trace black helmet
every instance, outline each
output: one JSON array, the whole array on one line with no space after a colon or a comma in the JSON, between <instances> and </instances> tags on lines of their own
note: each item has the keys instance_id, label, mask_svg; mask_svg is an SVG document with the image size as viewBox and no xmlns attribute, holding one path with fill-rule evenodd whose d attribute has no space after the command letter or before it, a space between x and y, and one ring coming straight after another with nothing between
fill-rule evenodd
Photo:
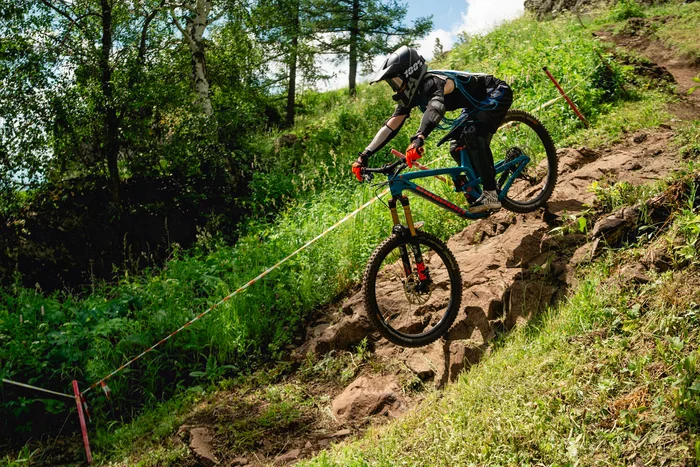
<instances>
[{"instance_id":1,"label":"black helmet","mask_svg":"<svg viewBox=\"0 0 700 467\"><path fill-rule=\"evenodd\" d=\"M396 93L393 97L394 100L401 103L404 107L408 107L418 88L419 83L427 71L427 64L424 58L420 55L416 49L403 46L394 52L388 55L385 61L369 84L384 80L387 81L392 88Z\"/></svg>"}]
</instances>

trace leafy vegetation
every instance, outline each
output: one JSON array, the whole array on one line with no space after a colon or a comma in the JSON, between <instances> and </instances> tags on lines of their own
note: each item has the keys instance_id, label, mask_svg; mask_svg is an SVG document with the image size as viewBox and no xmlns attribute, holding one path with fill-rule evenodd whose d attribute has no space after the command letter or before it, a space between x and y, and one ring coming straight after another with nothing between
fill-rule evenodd
<instances>
[{"instance_id":1,"label":"leafy vegetation","mask_svg":"<svg viewBox=\"0 0 700 467\"><path fill-rule=\"evenodd\" d=\"M349 100L343 91L325 93L305 92L300 104L296 126L283 132L237 135L237 145L221 147L218 139L205 141L201 147L189 143L222 131L241 132L262 109L223 91L211 93L213 109L228 109L232 127L211 133L197 114L173 109L159 121L174 123L172 145L159 147L157 161L176 157L184 178L209 170L198 148L212 148L214 162L225 173L232 153L237 167L253 163L247 197L242 202L250 217L233 247L218 235L214 218L211 227L199 231L197 244L187 252L174 245L162 267L150 267L135 275L131 269L118 269L113 283L92 282L90 292L51 292L21 286L20 279L0 292L0 373L6 378L32 374L31 383L63 392L72 378L91 384L245 283L372 198L376 188L358 187L349 175L349 160L367 143L391 111L392 102L387 87L359 85L356 99ZM90 398L100 429L108 429L104 415L128 421L145 406L152 407L190 387L201 387L218 378L248 372L260 363L279 359L315 308L330 301L358 282L365 260L379 240L388 234L390 223L386 210L378 202L211 314L108 381L113 397L113 406L100 397ZM564 18L544 24L525 18L506 24L484 37L464 37L462 43L433 66L487 72L509 79L517 93L514 107L531 110L558 96L540 68L547 64L594 126L586 131L562 102L538 111L556 141L607 141L597 135L618 135L635 128L656 125L664 120L663 105L669 97L661 91L641 93L645 80L631 81L629 93L622 93L619 84L630 77L629 71L608 58L612 73L595 53L602 48L589 36L594 25L583 29L576 20ZM462 229L465 223L425 202L416 199L413 216L426 222L432 232L444 238ZM14 398L2 404L4 428L30 429L24 421L34 399ZM428 187L460 204L451 187L432 180ZM222 30L214 38L222 48L236 41L235 31ZM238 57L222 55L210 66L223 74L227 64ZM427 143L428 162L437 160L436 137ZM391 143L400 149L408 145L408 130ZM12 193L17 206L34 193ZM381 153L372 164L390 160L390 156ZM186 61L180 54L171 63ZM197 190L191 196L203 196L204 190Z\"/></svg>"},{"instance_id":2,"label":"leafy vegetation","mask_svg":"<svg viewBox=\"0 0 700 467\"><path fill-rule=\"evenodd\" d=\"M603 461L622 465L635 458L644 463L664 462L676 465L697 462L699 441L697 428L700 398L697 352L700 337L698 315L700 275L697 246L700 218L695 191L682 201L669 232L650 243L631 245L620 251L611 251L579 274L581 281L567 302L545 314L541 319L502 338L491 355L459 378L458 382L408 415L386 427L371 429L363 439L349 445L339 446L302 465L326 466L333 465L458 465L593 465ZM665 272L650 272L651 280L644 285L620 279L618 272L653 248L669 253L673 266Z\"/></svg>"}]
</instances>

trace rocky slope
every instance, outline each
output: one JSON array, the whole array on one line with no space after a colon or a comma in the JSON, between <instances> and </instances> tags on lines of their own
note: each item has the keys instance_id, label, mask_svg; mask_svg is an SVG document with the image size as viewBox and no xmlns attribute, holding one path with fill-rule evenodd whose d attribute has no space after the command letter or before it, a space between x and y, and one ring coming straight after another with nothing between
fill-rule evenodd
<instances>
[{"instance_id":1,"label":"rocky slope","mask_svg":"<svg viewBox=\"0 0 700 467\"><path fill-rule=\"evenodd\" d=\"M347 350L355 348L367 337L374 356L370 364L353 362L356 379L345 385L322 383L309 385L305 391L310 400L326 402L317 406L306 428L293 430L275 441L267 440L242 459L242 453L223 450L222 440L212 439L203 450L201 433L186 426L185 434L197 463L208 463L199 451L208 452L222 465L285 465L315 454L333 442L363 430L369 423L376 424L405 412L422 399L419 393L412 392L406 376L418 379L424 384L440 388L488 354L491 341L498 335L526 322L565 296L567 288L575 284L574 268L594 257L603 245L618 242L623 234L632 229L642 209L661 220L665 214L663 197L651 200L645 207L627 208L598 220L590 207L596 198L590 187L595 181L601 184L623 182L638 185L660 179L683 164L680 156L673 148L674 128L666 124L656 129L627 135L618 145L604 149L566 148L559 150L559 181L547 209L521 216L504 210L472 224L447 242L460 265L463 281L462 310L446 337L424 348L410 349L398 347L380 338L366 316L359 289L338 306L331 307L308 328L305 343L293 352L302 368L285 379L285 384L299 384L310 362L316 362L314 368L327 365L339 356L353 356ZM635 40L632 34L613 36L601 31L602 39L652 55L658 62L658 68L668 80L676 81L680 93L689 87L687 79L700 71L695 63L679 62L658 43ZM618 271L619 280L635 282L646 281L645 268L664 269L664 258L653 256L643 259L639 266ZM681 98L672 109L681 120L697 118L700 114L695 96ZM194 416L195 426L214 432L216 427L211 418ZM577 231L579 217L587 218L587 236Z\"/></svg>"}]
</instances>

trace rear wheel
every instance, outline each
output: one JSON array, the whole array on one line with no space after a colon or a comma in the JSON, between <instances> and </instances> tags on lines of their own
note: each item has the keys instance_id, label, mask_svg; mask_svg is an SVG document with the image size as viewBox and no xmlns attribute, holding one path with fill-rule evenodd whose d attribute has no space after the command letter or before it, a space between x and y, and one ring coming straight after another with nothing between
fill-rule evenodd
<instances>
[{"instance_id":1,"label":"rear wheel","mask_svg":"<svg viewBox=\"0 0 700 467\"><path fill-rule=\"evenodd\" d=\"M366 309L371 320L379 332L392 343L407 347L419 347L432 343L447 332L457 316L461 300L462 287L460 271L454 256L444 243L433 235L419 231L416 237L405 235L393 235L379 245L368 262L363 279L363 287ZM417 254L423 260L416 262Z\"/></svg>"},{"instance_id":2,"label":"rear wheel","mask_svg":"<svg viewBox=\"0 0 700 467\"><path fill-rule=\"evenodd\" d=\"M530 160L522 171L515 179L502 200L502 204L506 209L520 213L531 212L543 206L552 194L557 178L557 164L556 149L546 128L533 116L526 112L518 110L509 110L498 131L494 134L491 144L492 151L496 157L501 156L506 163L522 155L528 156ZM504 189L514 170L510 169L497 175L498 190Z\"/></svg>"}]
</instances>

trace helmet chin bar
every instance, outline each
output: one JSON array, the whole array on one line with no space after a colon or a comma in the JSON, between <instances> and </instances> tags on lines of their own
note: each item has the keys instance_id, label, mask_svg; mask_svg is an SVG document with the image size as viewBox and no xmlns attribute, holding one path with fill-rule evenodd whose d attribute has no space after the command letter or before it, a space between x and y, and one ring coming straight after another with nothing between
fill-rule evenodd
<instances>
[{"instance_id":1,"label":"helmet chin bar","mask_svg":"<svg viewBox=\"0 0 700 467\"><path fill-rule=\"evenodd\" d=\"M397 102L404 107L409 107L411 100L415 93L424 74L423 72L420 78L410 78L405 81L405 85L401 91L392 96L392 99Z\"/></svg>"}]
</instances>

